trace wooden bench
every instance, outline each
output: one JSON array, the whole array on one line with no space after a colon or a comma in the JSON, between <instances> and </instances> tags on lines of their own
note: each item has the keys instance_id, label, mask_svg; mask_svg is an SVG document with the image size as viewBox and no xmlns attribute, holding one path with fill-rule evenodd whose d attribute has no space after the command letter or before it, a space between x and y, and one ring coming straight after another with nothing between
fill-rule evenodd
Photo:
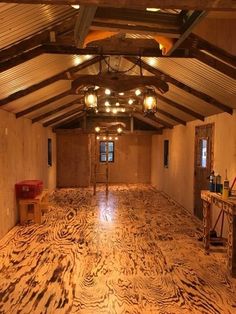
<instances>
[{"instance_id":1,"label":"wooden bench","mask_svg":"<svg viewBox=\"0 0 236 314\"><path fill-rule=\"evenodd\" d=\"M35 222L36 223L41 223L42 221L42 213L46 212L48 209L48 190L43 190L43 192L35 198L31 199L20 199L18 200L19 210L20 220L20 224L24 224L28 221L31 220Z\"/></svg>"}]
</instances>

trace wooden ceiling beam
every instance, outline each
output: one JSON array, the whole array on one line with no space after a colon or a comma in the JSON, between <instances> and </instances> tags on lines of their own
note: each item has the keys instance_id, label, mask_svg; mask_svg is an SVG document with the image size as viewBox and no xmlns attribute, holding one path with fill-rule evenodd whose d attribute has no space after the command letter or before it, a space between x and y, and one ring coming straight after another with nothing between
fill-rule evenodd
<instances>
[{"instance_id":1,"label":"wooden ceiling beam","mask_svg":"<svg viewBox=\"0 0 236 314\"><path fill-rule=\"evenodd\" d=\"M189 93L197 97L213 106L214 106L219 109L230 114L233 114L233 109L230 107L222 103L210 96L187 85L177 80L173 77L163 72L158 69L154 68L145 62L142 61L142 67L159 78L163 79L164 81L168 82L181 89L188 93ZM133 63L137 63L137 58L127 58L126 56L126 59Z\"/></svg>"},{"instance_id":2,"label":"wooden ceiling beam","mask_svg":"<svg viewBox=\"0 0 236 314\"><path fill-rule=\"evenodd\" d=\"M43 50L42 46L38 46L40 47L33 48L33 49L23 53L21 53L18 55L3 62L1 62L1 72L6 71L11 68L23 63L32 59L44 53L44 48Z\"/></svg>"},{"instance_id":3,"label":"wooden ceiling beam","mask_svg":"<svg viewBox=\"0 0 236 314\"><path fill-rule=\"evenodd\" d=\"M141 47L141 50L138 46L135 50L132 46L128 48L123 45L115 49L111 46L104 49L101 47L94 47L90 46L82 49L71 46L62 45L58 44L45 44L41 47L43 47L45 53L60 54L66 54L89 55L101 55L105 56L112 55L131 56L136 57L137 55L141 56L166 58L167 56L162 55L162 51L158 48L148 48L146 49ZM187 57L191 58L192 56L188 49L177 49L172 55L172 57L181 58L187 58Z\"/></svg>"},{"instance_id":4,"label":"wooden ceiling beam","mask_svg":"<svg viewBox=\"0 0 236 314\"><path fill-rule=\"evenodd\" d=\"M82 114L80 111L78 114L75 114L71 116L67 117L62 120L60 120L57 124L57 122L52 125L54 133L56 130L56 129L64 125L74 121L75 119L79 119L84 117L85 115L86 114Z\"/></svg>"},{"instance_id":5,"label":"wooden ceiling beam","mask_svg":"<svg viewBox=\"0 0 236 314\"><path fill-rule=\"evenodd\" d=\"M192 116L197 119L204 121L204 116L184 106L171 100L171 99L165 97L159 94L157 94L157 98L158 98L169 105L177 109L186 113L187 114Z\"/></svg>"},{"instance_id":6,"label":"wooden ceiling beam","mask_svg":"<svg viewBox=\"0 0 236 314\"><path fill-rule=\"evenodd\" d=\"M160 129L160 124L165 127L170 128L174 127L173 126L161 120L162 121L158 121L158 119L151 119L150 116L144 116L143 113L137 112L136 111L132 113L133 117L148 124L157 129Z\"/></svg>"},{"instance_id":7,"label":"wooden ceiling beam","mask_svg":"<svg viewBox=\"0 0 236 314\"><path fill-rule=\"evenodd\" d=\"M59 37L67 33L68 31L73 30L75 22L75 18L73 17L62 21L51 29L52 30L48 30L42 31L42 32L24 40L23 40L16 44L0 51L0 59L1 61L9 59L24 52L28 51L43 44L43 43L47 43L52 42L51 36L50 36L52 33L54 38L57 43ZM73 42L73 38L71 38L71 45Z\"/></svg>"},{"instance_id":8,"label":"wooden ceiling beam","mask_svg":"<svg viewBox=\"0 0 236 314\"><path fill-rule=\"evenodd\" d=\"M10 3L41 4L45 4L70 5L74 4L87 5L94 5L108 7L131 8L140 9L144 9L148 7L153 7L165 9L181 9L192 10L196 9L203 10L236 10L236 4L234 0L172 0L145 0L141 1L133 0L122 0L118 1L106 0L4 0L0 2Z\"/></svg>"},{"instance_id":9,"label":"wooden ceiling beam","mask_svg":"<svg viewBox=\"0 0 236 314\"><path fill-rule=\"evenodd\" d=\"M77 113L79 114L80 113L82 118L83 115L85 115L85 112L82 111L78 108L75 109L71 110L70 111L63 114L44 123L43 124L44 127L47 127L60 121Z\"/></svg>"},{"instance_id":10,"label":"wooden ceiling beam","mask_svg":"<svg viewBox=\"0 0 236 314\"><path fill-rule=\"evenodd\" d=\"M228 76L234 79L235 81L236 77L236 69L233 67L213 57L206 53L197 49L192 49L192 53L195 58L205 64L211 67Z\"/></svg>"},{"instance_id":11,"label":"wooden ceiling beam","mask_svg":"<svg viewBox=\"0 0 236 314\"><path fill-rule=\"evenodd\" d=\"M31 106L28 108L23 110L16 113L16 118L18 118L26 115L44 107L51 104L51 103L56 101L60 99L69 95L74 94L72 90L67 90L69 91L66 91L50 98L42 102L35 105Z\"/></svg>"},{"instance_id":12,"label":"wooden ceiling beam","mask_svg":"<svg viewBox=\"0 0 236 314\"><path fill-rule=\"evenodd\" d=\"M117 32L142 34L151 35L161 35L166 37L175 38L179 38L180 36L180 31L177 29L170 28L154 27L150 27L143 25L138 25L113 23L97 21L93 21L91 25L91 29L100 30L111 30Z\"/></svg>"},{"instance_id":13,"label":"wooden ceiling beam","mask_svg":"<svg viewBox=\"0 0 236 314\"><path fill-rule=\"evenodd\" d=\"M76 66L71 67L51 77L36 84L32 85L27 88L23 90L18 91L12 94L5 98L0 100L0 106L5 105L13 101L25 96L29 95L29 94L49 85L59 80L72 80L72 75L77 72L90 66L100 61L102 57L98 56L97 56L80 64Z\"/></svg>"},{"instance_id":14,"label":"wooden ceiling beam","mask_svg":"<svg viewBox=\"0 0 236 314\"><path fill-rule=\"evenodd\" d=\"M171 114L170 113L163 110L159 108L157 108L157 113L159 113L171 119L172 120L177 122L183 125L186 125L186 121L183 120Z\"/></svg>"},{"instance_id":15,"label":"wooden ceiling beam","mask_svg":"<svg viewBox=\"0 0 236 314\"><path fill-rule=\"evenodd\" d=\"M231 54L227 51L215 45L214 45L198 36L197 35L192 33L185 41L181 46L181 47L191 49L193 48L206 51L217 58L235 67L236 67L236 56Z\"/></svg>"},{"instance_id":16,"label":"wooden ceiling beam","mask_svg":"<svg viewBox=\"0 0 236 314\"><path fill-rule=\"evenodd\" d=\"M166 27L179 29L181 25L178 14L173 14L158 12L159 13L153 12L149 12L145 10L138 10L123 8L114 8L98 7L93 21L105 21L109 23L125 23L127 24L132 22L139 25L145 25L151 27L155 27L160 26L164 28Z\"/></svg>"},{"instance_id":17,"label":"wooden ceiling beam","mask_svg":"<svg viewBox=\"0 0 236 314\"><path fill-rule=\"evenodd\" d=\"M180 31L181 35L179 39L177 39L172 47L169 51L167 51L166 55L171 56L172 54L191 33L194 27L201 22L203 18L207 15L207 11L194 11L189 14L189 12L186 12L183 24L181 27Z\"/></svg>"},{"instance_id":18,"label":"wooden ceiling beam","mask_svg":"<svg viewBox=\"0 0 236 314\"><path fill-rule=\"evenodd\" d=\"M82 103L81 102L81 98L79 98L77 99L72 101L61 106L60 107L45 113L38 116L32 119L32 123L34 123L39 122L39 121L51 116L63 110L68 109L72 106L76 104ZM80 105L82 110L84 104Z\"/></svg>"},{"instance_id":19,"label":"wooden ceiling beam","mask_svg":"<svg viewBox=\"0 0 236 314\"><path fill-rule=\"evenodd\" d=\"M84 41L89 31L89 30L97 9L97 6L91 6L93 5L87 6L82 5L79 10L75 25L74 35L75 43L77 48L82 48L84 43Z\"/></svg>"}]
</instances>

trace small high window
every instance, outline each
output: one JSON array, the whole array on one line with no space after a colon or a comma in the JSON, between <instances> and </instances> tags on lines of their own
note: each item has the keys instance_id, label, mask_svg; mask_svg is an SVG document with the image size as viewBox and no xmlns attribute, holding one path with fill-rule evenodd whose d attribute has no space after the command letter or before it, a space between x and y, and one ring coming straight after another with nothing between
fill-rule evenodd
<instances>
[{"instance_id":1,"label":"small high window","mask_svg":"<svg viewBox=\"0 0 236 314\"><path fill-rule=\"evenodd\" d=\"M105 141L101 141L100 144L100 162L106 162L107 160L107 145L108 147L108 162L114 162L114 142L112 141L107 142Z\"/></svg>"},{"instance_id":2,"label":"small high window","mask_svg":"<svg viewBox=\"0 0 236 314\"><path fill-rule=\"evenodd\" d=\"M201 168L206 168L207 166L207 154L208 142L207 138L201 138L199 141L199 147L198 162L198 166L203 167Z\"/></svg>"},{"instance_id":3,"label":"small high window","mask_svg":"<svg viewBox=\"0 0 236 314\"><path fill-rule=\"evenodd\" d=\"M52 139L50 138L48 138L48 166L52 166Z\"/></svg>"},{"instance_id":4,"label":"small high window","mask_svg":"<svg viewBox=\"0 0 236 314\"><path fill-rule=\"evenodd\" d=\"M169 140L164 140L164 157L163 155L164 159L164 167L168 168L169 162Z\"/></svg>"}]
</instances>

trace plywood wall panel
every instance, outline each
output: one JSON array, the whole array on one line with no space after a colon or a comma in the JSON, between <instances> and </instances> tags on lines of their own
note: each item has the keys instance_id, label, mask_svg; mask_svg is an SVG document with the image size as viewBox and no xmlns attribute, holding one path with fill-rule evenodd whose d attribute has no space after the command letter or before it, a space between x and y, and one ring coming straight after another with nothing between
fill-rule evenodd
<instances>
[{"instance_id":1,"label":"plywood wall panel","mask_svg":"<svg viewBox=\"0 0 236 314\"><path fill-rule=\"evenodd\" d=\"M16 182L28 179L42 179L45 187L52 189L55 187L55 173L56 169L55 166L56 160L54 155L54 163L52 167L48 167L47 162L47 138L51 137L53 141L54 154L55 154L56 140L55 134L52 133L51 130L44 128L39 124L32 125L31 121L27 119L16 119L14 115L0 109L0 210L1 214L0 219L0 238L18 222L18 210L16 204L15 193L14 186Z\"/></svg>"},{"instance_id":2,"label":"plywood wall panel","mask_svg":"<svg viewBox=\"0 0 236 314\"><path fill-rule=\"evenodd\" d=\"M58 187L72 187L89 186L90 182L90 160L91 156L90 151L90 139L89 135L85 134L77 134L72 131L71 133L61 133L57 134L57 156L58 160L57 169L57 183Z\"/></svg>"}]
</instances>

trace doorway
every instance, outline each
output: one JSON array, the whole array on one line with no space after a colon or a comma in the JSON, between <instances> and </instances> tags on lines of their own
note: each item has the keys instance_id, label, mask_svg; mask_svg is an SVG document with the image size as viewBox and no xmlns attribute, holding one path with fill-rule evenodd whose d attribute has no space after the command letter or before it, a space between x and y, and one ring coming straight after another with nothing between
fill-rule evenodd
<instances>
[{"instance_id":1,"label":"doorway","mask_svg":"<svg viewBox=\"0 0 236 314\"><path fill-rule=\"evenodd\" d=\"M203 215L201 197L201 190L207 190L209 187L209 181L208 177L213 169L213 144L214 124L206 124L208 125L196 126L195 131L195 147L194 170L194 213L198 218L202 219Z\"/></svg>"}]
</instances>

